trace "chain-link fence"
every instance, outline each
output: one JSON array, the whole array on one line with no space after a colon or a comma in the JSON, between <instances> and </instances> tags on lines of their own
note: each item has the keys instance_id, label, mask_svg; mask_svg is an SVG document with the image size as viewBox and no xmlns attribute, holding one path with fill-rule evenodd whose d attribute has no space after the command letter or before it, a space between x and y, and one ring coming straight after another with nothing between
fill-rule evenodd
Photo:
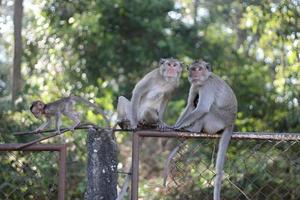
<instances>
[{"instance_id":1,"label":"chain-link fence","mask_svg":"<svg viewBox=\"0 0 300 200\"><path fill-rule=\"evenodd\" d=\"M241 134L234 134L227 153L227 158L224 169L224 176L222 184L222 189L221 200L227 200L296 200L300 200L300 134ZM169 173L166 186L164 188L162 183L145 189L154 191L142 192L148 194L152 192L157 194L157 198L153 197L150 198L142 195L139 198L145 199L160 199L171 200L175 199L186 200L203 199L211 200L213 195L213 189L215 173L214 168L218 144L218 140L211 138L218 137L217 135L197 135L174 133L164 133L145 131L135 133L134 138L133 151L141 151L139 144L140 138L149 137L168 137L177 138L177 144L181 144L177 152L171 160L168 166ZM138 196L138 180L144 183L148 180L143 180L138 178L139 154L133 152L133 167L132 200L138 199ZM166 160L166 156L164 156L163 160Z\"/></svg>"},{"instance_id":2,"label":"chain-link fence","mask_svg":"<svg viewBox=\"0 0 300 200\"><path fill-rule=\"evenodd\" d=\"M0 199L7 200L18 199L18 200L22 199L26 200L31 199L37 199L41 200L46 199L64 199L65 193L66 157L66 145L33 145L22 150L18 150L19 144L0 144L0 160L1 158L0 167L1 168L0 175Z\"/></svg>"}]
</instances>

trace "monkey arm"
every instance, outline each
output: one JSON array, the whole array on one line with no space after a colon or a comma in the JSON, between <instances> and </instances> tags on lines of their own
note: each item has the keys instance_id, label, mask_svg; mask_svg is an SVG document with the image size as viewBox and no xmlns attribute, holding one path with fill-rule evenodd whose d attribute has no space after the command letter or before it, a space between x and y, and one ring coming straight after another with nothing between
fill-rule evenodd
<instances>
[{"instance_id":1,"label":"monkey arm","mask_svg":"<svg viewBox=\"0 0 300 200\"><path fill-rule=\"evenodd\" d=\"M189 126L195 122L196 121L201 119L205 114L209 112L210 111L202 109L200 110L195 110L190 113L183 118L181 122L178 124L178 128L183 128Z\"/></svg>"},{"instance_id":2,"label":"monkey arm","mask_svg":"<svg viewBox=\"0 0 300 200\"><path fill-rule=\"evenodd\" d=\"M47 118L46 122L45 122L36 129L35 132L38 132L44 130L45 128L51 124L51 118L49 118L51 117Z\"/></svg>"},{"instance_id":3,"label":"monkey arm","mask_svg":"<svg viewBox=\"0 0 300 200\"><path fill-rule=\"evenodd\" d=\"M191 87L189 92L187 105L186 106L184 110L180 115L175 124L175 128L179 127L179 126L182 122L185 117L186 119L186 116L190 113L191 113L194 108L193 107L193 102L196 96L196 95L193 91L195 90Z\"/></svg>"},{"instance_id":4,"label":"monkey arm","mask_svg":"<svg viewBox=\"0 0 300 200\"><path fill-rule=\"evenodd\" d=\"M158 112L159 128L165 128L169 127L163 120L163 116L167 106L169 100L171 96L170 94L166 94L164 98L162 103L161 104L160 108Z\"/></svg>"},{"instance_id":5,"label":"monkey arm","mask_svg":"<svg viewBox=\"0 0 300 200\"><path fill-rule=\"evenodd\" d=\"M178 128L181 128L189 126L199 119L200 121L202 117L209 112L212 104L213 104L214 100L214 90L209 90L209 88L207 89L204 88L203 90L203 94L199 98L198 104L196 108L196 109L189 113L184 117L183 118L178 125Z\"/></svg>"},{"instance_id":6,"label":"monkey arm","mask_svg":"<svg viewBox=\"0 0 300 200\"><path fill-rule=\"evenodd\" d=\"M159 113L158 113L159 115L159 119L162 123L163 121L163 116L165 111L170 98L170 95L168 94L166 95L165 96L165 97L160 107Z\"/></svg>"},{"instance_id":7,"label":"monkey arm","mask_svg":"<svg viewBox=\"0 0 300 200\"><path fill-rule=\"evenodd\" d=\"M141 95L135 94L137 95L133 95L131 100L132 102L132 113L131 111L132 116L130 116L131 122L132 124L130 125L134 126L131 128L136 128L138 122L137 117L138 108L139 102L141 98Z\"/></svg>"},{"instance_id":8,"label":"monkey arm","mask_svg":"<svg viewBox=\"0 0 300 200\"><path fill-rule=\"evenodd\" d=\"M175 124L175 128L178 128L181 123L182 123L183 119L185 119L188 114L192 111L191 106L187 105L187 106L181 114L179 118L177 120Z\"/></svg>"},{"instance_id":9,"label":"monkey arm","mask_svg":"<svg viewBox=\"0 0 300 200\"><path fill-rule=\"evenodd\" d=\"M60 133L61 121L61 114L62 113L58 112L55 114L56 122L56 129L58 133Z\"/></svg>"},{"instance_id":10,"label":"monkey arm","mask_svg":"<svg viewBox=\"0 0 300 200\"><path fill-rule=\"evenodd\" d=\"M132 95L131 102L132 106L132 110L130 118L131 120L131 124L132 128L136 128L138 123L137 114L142 96L146 93L149 92L149 89L147 85L147 81L144 80L146 79L142 79L135 87L132 93L133 93Z\"/></svg>"}]
</instances>

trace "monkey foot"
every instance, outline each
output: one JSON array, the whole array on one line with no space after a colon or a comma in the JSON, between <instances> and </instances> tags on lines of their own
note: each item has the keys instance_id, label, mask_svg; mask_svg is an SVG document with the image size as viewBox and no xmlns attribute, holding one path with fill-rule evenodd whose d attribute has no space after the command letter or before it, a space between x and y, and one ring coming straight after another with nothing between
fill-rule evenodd
<instances>
[{"instance_id":1,"label":"monkey foot","mask_svg":"<svg viewBox=\"0 0 300 200\"><path fill-rule=\"evenodd\" d=\"M156 123L151 124L143 122L139 122L137 127L141 129L154 129L159 127L159 125L160 124Z\"/></svg>"},{"instance_id":2,"label":"monkey foot","mask_svg":"<svg viewBox=\"0 0 300 200\"><path fill-rule=\"evenodd\" d=\"M117 123L120 127L122 129L131 129L131 125L129 120L125 120L121 121L118 121Z\"/></svg>"}]
</instances>

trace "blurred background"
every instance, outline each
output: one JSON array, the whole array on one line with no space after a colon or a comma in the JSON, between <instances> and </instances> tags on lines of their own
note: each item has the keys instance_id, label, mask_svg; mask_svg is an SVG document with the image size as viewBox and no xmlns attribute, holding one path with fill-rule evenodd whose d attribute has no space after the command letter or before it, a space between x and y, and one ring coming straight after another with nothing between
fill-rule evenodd
<instances>
[{"instance_id":1,"label":"blurred background","mask_svg":"<svg viewBox=\"0 0 300 200\"><path fill-rule=\"evenodd\" d=\"M74 94L90 99L108 112L114 125L116 117L115 110L118 96L123 95L130 98L133 87L142 76L156 67L160 58L174 57L189 65L194 59L203 59L211 63L214 72L226 80L235 92L239 103L239 109L236 130L247 131L300 132L300 0L273 1L269 0L255 1L221 0L48 0L0 0L0 143L25 142L36 138L32 137L13 137L12 132L32 130L40 123L28 112L32 100L41 99L47 102L53 101L63 96ZM82 199L85 190L86 134L79 131L75 134L67 133L63 136L69 144L68 199ZM156 174L163 166L159 156L163 150L166 156L174 144L165 140L153 140L144 148L143 159L152 164L141 171L142 176L149 178ZM181 84L168 106L165 116L165 121L172 126L185 105L189 86L186 70L182 77ZM125 133L116 135L120 148L120 168L129 168L131 135ZM82 105L78 107L83 121L104 124L103 119ZM43 162L43 168L51 167L51 163ZM53 138L49 143L57 143L61 139ZM71 122L65 119L64 126Z\"/></svg>"}]
</instances>

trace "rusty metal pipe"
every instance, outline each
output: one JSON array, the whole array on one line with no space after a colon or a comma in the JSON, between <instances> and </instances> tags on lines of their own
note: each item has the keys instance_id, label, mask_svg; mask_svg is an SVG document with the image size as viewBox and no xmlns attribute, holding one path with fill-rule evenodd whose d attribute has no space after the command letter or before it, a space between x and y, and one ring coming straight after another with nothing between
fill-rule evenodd
<instances>
[{"instance_id":1,"label":"rusty metal pipe","mask_svg":"<svg viewBox=\"0 0 300 200\"><path fill-rule=\"evenodd\" d=\"M184 139L193 138L206 138L215 139L220 138L220 134L193 133L187 132L182 132L168 131L164 132L157 130L140 130L133 133L132 148L132 171L131 194L131 200L138 200L138 196L139 164L139 143L140 137L156 137L179 138L186 138ZM281 133L259 132L234 132L232 136L233 140L237 139L238 140L263 140L284 141L300 141L300 133Z\"/></svg>"},{"instance_id":2,"label":"rusty metal pipe","mask_svg":"<svg viewBox=\"0 0 300 200\"><path fill-rule=\"evenodd\" d=\"M66 183L66 168L67 150L67 146L66 144L62 144L60 148L59 155L59 175L58 192L58 198L59 200L63 200L65 199Z\"/></svg>"},{"instance_id":3,"label":"rusty metal pipe","mask_svg":"<svg viewBox=\"0 0 300 200\"><path fill-rule=\"evenodd\" d=\"M256 132L234 132L231 139L246 140L252 139L255 140L283 140L287 141L290 140L295 141L299 141L300 139L300 134L298 133L270 133L264 132L260 133ZM163 132L156 130L143 130L135 132L141 137L158 137L179 138L212 138L212 139L216 138L220 138L221 134L213 134L199 133L179 132Z\"/></svg>"},{"instance_id":4,"label":"rusty metal pipe","mask_svg":"<svg viewBox=\"0 0 300 200\"><path fill-rule=\"evenodd\" d=\"M51 151L55 151L59 152L59 171L58 190L58 200L64 200L65 198L66 184L66 163L67 149L67 145L65 144L34 144L30 146L24 148L20 150L19 148L22 143L12 143L8 144L0 144L0 151Z\"/></svg>"},{"instance_id":5,"label":"rusty metal pipe","mask_svg":"<svg viewBox=\"0 0 300 200\"><path fill-rule=\"evenodd\" d=\"M131 200L138 200L138 196L139 174L139 143L140 137L139 139L139 134L138 132L134 132L133 134L132 147L132 171L131 188Z\"/></svg>"},{"instance_id":6,"label":"rusty metal pipe","mask_svg":"<svg viewBox=\"0 0 300 200\"><path fill-rule=\"evenodd\" d=\"M19 145L23 145L25 143L8 143L4 144L0 144L0 151L60 151L62 146L61 144L35 144L31 146L26 147L20 150L21 149L17 149L21 146Z\"/></svg>"}]
</instances>

